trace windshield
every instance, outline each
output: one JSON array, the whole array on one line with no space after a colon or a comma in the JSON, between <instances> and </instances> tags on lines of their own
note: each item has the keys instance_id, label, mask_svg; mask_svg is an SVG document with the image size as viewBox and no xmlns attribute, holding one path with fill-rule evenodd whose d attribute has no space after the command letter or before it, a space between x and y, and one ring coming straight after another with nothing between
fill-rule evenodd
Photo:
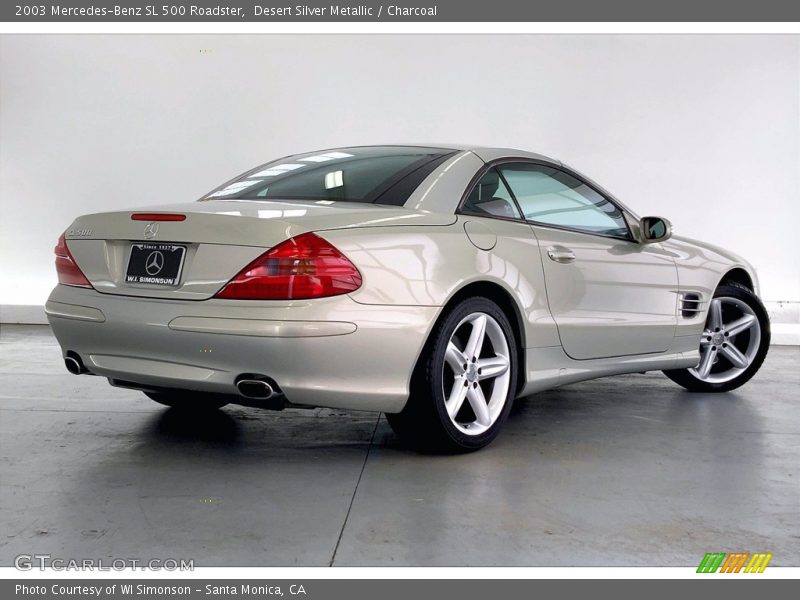
<instances>
[{"instance_id":1,"label":"windshield","mask_svg":"<svg viewBox=\"0 0 800 600\"><path fill-rule=\"evenodd\" d=\"M202 199L299 200L364 202L401 205L419 184L439 164L455 152L447 149L405 146L373 146L344 148L290 156L262 165L227 183L207 195Z\"/></svg>"}]
</instances>

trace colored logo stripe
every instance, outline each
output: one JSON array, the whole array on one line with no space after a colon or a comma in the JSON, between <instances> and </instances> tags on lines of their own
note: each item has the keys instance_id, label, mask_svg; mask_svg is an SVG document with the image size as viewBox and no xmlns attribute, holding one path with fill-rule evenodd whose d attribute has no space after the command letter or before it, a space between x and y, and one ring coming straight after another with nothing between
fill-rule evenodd
<instances>
[{"instance_id":1,"label":"colored logo stripe","mask_svg":"<svg viewBox=\"0 0 800 600\"><path fill-rule=\"evenodd\" d=\"M744 571L746 573L763 573L772 558L773 554L769 553L758 553L753 555Z\"/></svg>"},{"instance_id":2,"label":"colored logo stripe","mask_svg":"<svg viewBox=\"0 0 800 600\"><path fill-rule=\"evenodd\" d=\"M749 553L730 553L723 564L720 571L722 573L738 573L742 568L749 557Z\"/></svg>"},{"instance_id":3,"label":"colored logo stripe","mask_svg":"<svg viewBox=\"0 0 800 600\"><path fill-rule=\"evenodd\" d=\"M698 573L715 573L723 561L726 555L725 553L706 553L697 570Z\"/></svg>"},{"instance_id":4,"label":"colored logo stripe","mask_svg":"<svg viewBox=\"0 0 800 600\"><path fill-rule=\"evenodd\" d=\"M752 554L745 552L741 553L706 553L696 571L698 573L715 573L719 571L721 573L763 573L770 561L773 555L770 553L758 553Z\"/></svg>"}]
</instances>

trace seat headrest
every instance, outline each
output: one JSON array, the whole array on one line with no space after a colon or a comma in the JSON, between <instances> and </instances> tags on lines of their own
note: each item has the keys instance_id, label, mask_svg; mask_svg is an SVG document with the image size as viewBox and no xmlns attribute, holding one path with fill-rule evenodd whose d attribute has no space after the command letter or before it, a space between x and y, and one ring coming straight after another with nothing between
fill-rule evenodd
<instances>
[{"instance_id":1,"label":"seat headrest","mask_svg":"<svg viewBox=\"0 0 800 600\"><path fill-rule=\"evenodd\" d=\"M493 169L485 173L476 187L477 199L483 200L493 198L499 187L500 183L499 174Z\"/></svg>"}]
</instances>

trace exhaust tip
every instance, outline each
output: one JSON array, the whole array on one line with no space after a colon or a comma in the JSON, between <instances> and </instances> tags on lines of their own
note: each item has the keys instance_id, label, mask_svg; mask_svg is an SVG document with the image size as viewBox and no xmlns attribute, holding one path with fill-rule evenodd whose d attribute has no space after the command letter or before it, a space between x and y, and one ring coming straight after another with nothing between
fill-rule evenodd
<instances>
[{"instance_id":1,"label":"exhaust tip","mask_svg":"<svg viewBox=\"0 0 800 600\"><path fill-rule=\"evenodd\" d=\"M64 360L66 368L69 372L75 375L79 375L85 372L85 369L81 363L79 359L71 356L67 356Z\"/></svg>"},{"instance_id":2,"label":"exhaust tip","mask_svg":"<svg viewBox=\"0 0 800 600\"><path fill-rule=\"evenodd\" d=\"M268 399L273 396L275 392L272 386L267 381L256 379L242 379L236 383L237 390L241 396L251 399L264 400Z\"/></svg>"}]
</instances>

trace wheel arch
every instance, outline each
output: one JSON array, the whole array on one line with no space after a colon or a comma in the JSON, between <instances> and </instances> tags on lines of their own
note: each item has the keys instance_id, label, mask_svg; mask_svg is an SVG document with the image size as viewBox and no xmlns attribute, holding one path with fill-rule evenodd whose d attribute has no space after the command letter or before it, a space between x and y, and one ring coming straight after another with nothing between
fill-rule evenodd
<instances>
[{"instance_id":1,"label":"wheel arch","mask_svg":"<svg viewBox=\"0 0 800 600\"><path fill-rule=\"evenodd\" d=\"M752 292L757 293L755 286L754 278L748 272L748 271L741 267L734 267L726 272L721 279L718 286L729 282L737 283L746 287Z\"/></svg>"},{"instance_id":2,"label":"wheel arch","mask_svg":"<svg viewBox=\"0 0 800 600\"><path fill-rule=\"evenodd\" d=\"M418 372L420 361L424 359L429 348L432 333L455 305L467 298L476 297L484 297L494 302L504 313L509 320L511 326L518 358L517 380L515 384L517 394L525 384L525 349L526 345L524 320L522 312L517 302L509 291L498 283L486 280L470 281L453 292L441 308L429 331L428 336L415 362L414 373Z\"/></svg>"}]
</instances>

